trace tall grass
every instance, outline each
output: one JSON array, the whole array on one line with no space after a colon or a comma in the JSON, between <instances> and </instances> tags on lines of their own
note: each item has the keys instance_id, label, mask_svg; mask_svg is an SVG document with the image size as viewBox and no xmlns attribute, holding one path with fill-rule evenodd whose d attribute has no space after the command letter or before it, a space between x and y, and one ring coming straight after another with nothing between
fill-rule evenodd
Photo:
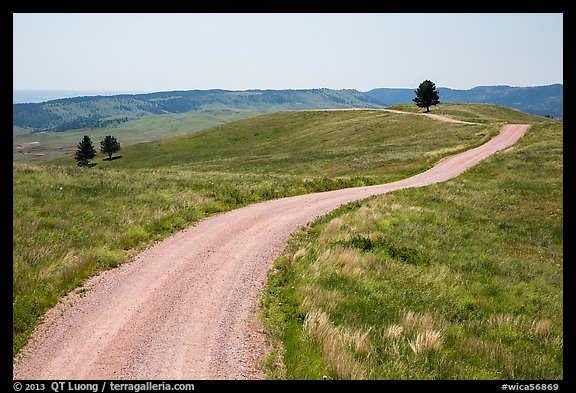
<instances>
[{"instance_id":1,"label":"tall grass","mask_svg":"<svg viewBox=\"0 0 576 393\"><path fill-rule=\"evenodd\" d=\"M397 191L343 207L294 236L271 272L262 303L262 314L276 348L276 364L282 364L282 378L317 379L326 376L337 379L563 379L563 155L561 123L533 124L527 134L515 146L500 152L453 180L423 188ZM271 365L271 377L281 375Z\"/></svg>"}]
</instances>

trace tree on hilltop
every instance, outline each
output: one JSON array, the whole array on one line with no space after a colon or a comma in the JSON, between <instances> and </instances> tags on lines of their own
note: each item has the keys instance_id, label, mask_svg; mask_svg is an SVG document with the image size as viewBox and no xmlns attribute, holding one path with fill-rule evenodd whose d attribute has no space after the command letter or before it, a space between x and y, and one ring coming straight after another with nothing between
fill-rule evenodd
<instances>
[{"instance_id":1,"label":"tree on hilltop","mask_svg":"<svg viewBox=\"0 0 576 393\"><path fill-rule=\"evenodd\" d=\"M434 83L429 80L424 80L415 91L416 96L413 100L419 108L426 108L426 112L429 112L429 107L440 103L439 99L439 95L437 91Z\"/></svg>"},{"instance_id":2,"label":"tree on hilltop","mask_svg":"<svg viewBox=\"0 0 576 393\"><path fill-rule=\"evenodd\" d=\"M90 166L89 161L95 157L96 151L94 147L90 138L86 134L78 145L78 148L75 154L75 158L78 166Z\"/></svg>"},{"instance_id":3,"label":"tree on hilltop","mask_svg":"<svg viewBox=\"0 0 576 393\"><path fill-rule=\"evenodd\" d=\"M100 142L101 148L100 147L101 152L109 154L108 155L108 159L112 159L112 154L119 151L121 148L120 144L115 137L108 135Z\"/></svg>"}]
</instances>

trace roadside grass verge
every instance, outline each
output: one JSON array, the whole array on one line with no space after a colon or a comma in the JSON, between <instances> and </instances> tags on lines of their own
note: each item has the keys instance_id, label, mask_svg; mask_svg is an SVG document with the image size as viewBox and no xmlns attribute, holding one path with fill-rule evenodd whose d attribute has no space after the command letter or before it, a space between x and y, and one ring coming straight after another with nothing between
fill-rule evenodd
<instances>
[{"instance_id":1,"label":"roadside grass verge","mask_svg":"<svg viewBox=\"0 0 576 393\"><path fill-rule=\"evenodd\" d=\"M498 153L451 181L421 188L396 191L344 206L294 235L269 274L260 312L274 347L276 360L268 362L269 378L321 379L323 375L336 379L563 379L563 152L561 123L533 124L527 134L514 146Z\"/></svg>"}]
</instances>

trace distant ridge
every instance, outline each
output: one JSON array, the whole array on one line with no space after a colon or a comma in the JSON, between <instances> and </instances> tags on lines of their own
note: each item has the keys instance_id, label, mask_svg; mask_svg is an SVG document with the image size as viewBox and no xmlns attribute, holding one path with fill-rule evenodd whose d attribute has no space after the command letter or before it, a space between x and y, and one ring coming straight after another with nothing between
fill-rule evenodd
<instances>
[{"instance_id":1,"label":"distant ridge","mask_svg":"<svg viewBox=\"0 0 576 393\"><path fill-rule=\"evenodd\" d=\"M550 116L557 118L563 118L563 84L552 84L552 85L528 87L513 87L505 85L491 86L479 86L466 90L461 90L442 87L438 88L441 102L450 103L455 102L478 103L486 103L504 106L520 110L524 112L541 116ZM379 103L385 106L402 103L411 103L414 96L414 89L402 88L377 88L364 93L374 99Z\"/></svg>"},{"instance_id":2,"label":"distant ridge","mask_svg":"<svg viewBox=\"0 0 576 393\"><path fill-rule=\"evenodd\" d=\"M39 131L64 131L72 129L110 126L143 116L194 111L221 109L245 109L254 110L264 113L292 109L333 109L353 107L373 108L383 107L372 98L359 91L351 89L335 90L323 89L293 90L257 90L235 91L216 89L160 92L141 94L125 94L110 96L89 96L60 99L39 103L13 104L13 125Z\"/></svg>"},{"instance_id":3,"label":"distant ridge","mask_svg":"<svg viewBox=\"0 0 576 393\"><path fill-rule=\"evenodd\" d=\"M13 104L22 103L40 103L52 100L83 96L107 96L125 94L136 94L145 93L142 91L108 91L86 90L41 90L19 89L13 89L13 93L12 98Z\"/></svg>"},{"instance_id":4,"label":"distant ridge","mask_svg":"<svg viewBox=\"0 0 576 393\"><path fill-rule=\"evenodd\" d=\"M124 94L105 96L85 96L52 100L38 103L23 103L13 104L13 125L35 131L64 131L74 129L111 126L144 116L195 111L203 111L219 109L248 110L266 113L284 110L305 109L380 108L396 104L411 103L414 96L414 88L379 88L364 92L352 89L337 90L322 88L319 89L255 90L235 91L218 89L174 91L136 94ZM558 118L563 118L563 84L554 84L546 86L525 87L497 86L480 86L467 90L439 88L440 101L446 103L459 102L496 104L520 110L527 113Z\"/></svg>"}]
</instances>

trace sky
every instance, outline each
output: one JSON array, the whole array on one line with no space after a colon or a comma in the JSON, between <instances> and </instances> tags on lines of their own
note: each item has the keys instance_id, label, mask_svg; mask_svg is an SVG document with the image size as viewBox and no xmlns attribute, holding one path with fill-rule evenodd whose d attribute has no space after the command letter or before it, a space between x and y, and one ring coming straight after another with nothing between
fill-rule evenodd
<instances>
[{"instance_id":1,"label":"sky","mask_svg":"<svg viewBox=\"0 0 576 393\"><path fill-rule=\"evenodd\" d=\"M68 13L14 13L13 18L13 89L146 92L201 89L298 89L319 88L369 90L376 88L415 88L427 78L440 87L462 89L490 85L531 86L563 83L563 13L468 13L462 14L408 13L293 13L220 14L200 13L177 14L163 13L80 14Z\"/></svg>"}]
</instances>

